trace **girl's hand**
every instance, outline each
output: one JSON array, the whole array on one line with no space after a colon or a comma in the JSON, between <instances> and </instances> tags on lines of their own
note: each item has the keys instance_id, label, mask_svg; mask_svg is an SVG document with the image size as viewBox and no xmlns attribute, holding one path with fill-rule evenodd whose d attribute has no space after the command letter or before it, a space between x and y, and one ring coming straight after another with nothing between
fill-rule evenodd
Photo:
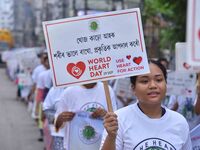
<instances>
[{"instance_id":1,"label":"girl's hand","mask_svg":"<svg viewBox=\"0 0 200 150\"><path fill-rule=\"evenodd\" d=\"M75 114L74 112L62 112L57 118L55 125L56 129L57 132L61 126L62 126L64 122L69 121L71 121L73 118Z\"/></svg>"},{"instance_id":2,"label":"girl's hand","mask_svg":"<svg viewBox=\"0 0 200 150\"><path fill-rule=\"evenodd\" d=\"M57 117L59 118L60 116L60 118L63 122L70 121L72 120L75 114L74 112L63 112Z\"/></svg>"},{"instance_id":3,"label":"girl's hand","mask_svg":"<svg viewBox=\"0 0 200 150\"><path fill-rule=\"evenodd\" d=\"M94 118L97 118L102 117L102 118L106 115L107 111L102 108L98 108L90 115Z\"/></svg>"},{"instance_id":4,"label":"girl's hand","mask_svg":"<svg viewBox=\"0 0 200 150\"><path fill-rule=\"evenodd\" d=\"M118 124L117 115L115 113L111 112L107 112L105 116L104 117L104 126L107 131L109 137L114 138L116 138L118 129Z\"/></svg>"}]
</instances>

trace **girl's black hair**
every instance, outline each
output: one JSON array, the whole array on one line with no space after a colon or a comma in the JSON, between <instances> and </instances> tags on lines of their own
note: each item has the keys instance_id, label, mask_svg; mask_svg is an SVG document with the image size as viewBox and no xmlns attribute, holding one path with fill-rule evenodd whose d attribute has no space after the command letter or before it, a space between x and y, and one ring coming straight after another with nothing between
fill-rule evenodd
<instances>
[{"instance_id":1,"label":"girl's black hair","mask_svg":"<svg viewBox=\"0 0 200 150\"><path fill-rule=\"evenodd\" d=\"M152 60L148 60L149 65L151 63L157 65L161 70L164 76L166 82L167 80L167 72L165 67L158 61ZM131 76L130 79L132 85L135 86L136 82L137 76Z\"/></svg>"}]
</instances>

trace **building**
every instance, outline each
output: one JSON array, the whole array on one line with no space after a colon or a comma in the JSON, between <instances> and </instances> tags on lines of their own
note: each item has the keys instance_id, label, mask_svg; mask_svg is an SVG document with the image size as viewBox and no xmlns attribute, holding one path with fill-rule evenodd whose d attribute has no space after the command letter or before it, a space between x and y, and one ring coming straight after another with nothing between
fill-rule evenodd
<instances>
[{"instance_id":1,"label":"building","mask_svg":"<svg viewBox=\"0 0 200 150\"><path fill-rule=\"evenodd\" d=\"M11 29L13 33L15 42L15 47L20 47L25 46L29 47L34 46L45 46L42 24L43 21L53 20L81 15L91 14L94 13L110 11L124 9L128 8L141 7L143 3L143 0L38 0L0 0L0 27L5 27Z\"/></svg>"},{"instance_id":2,"label":"building","mask_svg":"<svg viewBox=\"0 0 200 150\"><path fill-rule=\"evenodd\" d=\"M14 13L13 9L14 1L12 0L1 0L0 3L0 28L2 29L13 30L14 26Z\"/></svg>"}]
</instances>

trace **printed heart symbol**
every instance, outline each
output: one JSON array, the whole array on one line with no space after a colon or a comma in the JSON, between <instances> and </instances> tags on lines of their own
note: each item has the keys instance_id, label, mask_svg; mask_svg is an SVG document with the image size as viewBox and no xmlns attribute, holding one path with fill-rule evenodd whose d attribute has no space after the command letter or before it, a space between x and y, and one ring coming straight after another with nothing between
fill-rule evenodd
<instances>
[{"instance_id":1,"label":"printed heart symbol","mask_svg":"<svg viewBox=\"0 0 200 150\"><path fill-rule=\"evenodd\" d=\"M133 62L137 64L138 66L142 61L142 57L140 55L139 57L135 57L133 58Z\"/></svg>"},{"instance_id":2,"label":"printed heart symbol","mask_svg":"<svg viewBox=\"0 0 200 150\"><path fill-rule=\"evenodd\" d=\"M131 59L131 55L127 55L126 57L129 61Z\"/></svg>"},{"instance_id":3,"label":"printed heart symbol","mask_svg":"<svg viewBox=\"0 0 200 150\"><path fill-rule=\"evenodd\" d=\"M82 61L78 62L77 64L71 63L68 64L66 68L69 73L70 74L74 77L78 79L81 77L84 72L86 67L84 62L80 62Z\"/></svg>"},{"instance_id":4,"label":"printed heart symbol","mask_svg":"<svg viewBox=\"0 0 200 150\"><path fill-rule=\"evenodd\" d=\"M191 68L191 66L185 62L184 61L183 66L186 70L187 69Z\"/></svg>"}]
</instances>

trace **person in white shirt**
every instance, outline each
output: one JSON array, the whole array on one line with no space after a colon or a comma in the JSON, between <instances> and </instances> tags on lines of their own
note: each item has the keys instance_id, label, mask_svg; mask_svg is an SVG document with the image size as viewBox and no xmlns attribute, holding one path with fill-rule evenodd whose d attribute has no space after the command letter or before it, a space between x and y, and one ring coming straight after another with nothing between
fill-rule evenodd
<instances>
[{"instance_id":1,"label":"person in white shirt","mask_svg":"<svg viewBox=\"0 0 200 150\"><path fill-rule=\"evenodd\" d=\"M173 150L192 150L189 128L187 122L183 116L178 113L163 107L161 103L165 96L166 92L166 83L167 73L165 67L158 62L153 60L149 61L150 73L131 77L132 89L138 100L138 102L132 105L120 109L114 113L109 111L104 118L104 123L105 131L102 139L101 150L148 150L152 149Z\"/></svg>"},{"instance_id":2,"label":"person in white shirt","mask_svg":"<svg viewBox=\"0 0 200 150\"><path fill-rule=\"evenodd\" d=\"M178 96L172 95L169 100L168 108L172 110L176 111L181 114L185 117L189 125L190 130L191 130L199 124L200 120L200 116L198 116L195 112L195 105L197 100L197 96L195 97L189 97L181 95Z\"/></svg>"},{"instance_id":3,"label":"person in white shirt","mask_svg":"<svg viewBox=\"0 0 200 150\"><path fill-rule=\"evenodd\" d=\"M61 126L65 126L64 147L68 150L69 142L68 144L69 135L70 137L68 130L69 132L69 123L73 118L76 112L81 111L93 112L92 113L92 117L94 118L103 117L105 114L107 110L107 106L105 93L103 83L101 82L96 82L98 83L93 83L87 84L80 86L76 86L68 87L60 98L61 99L59 103L58 109L57 109L55 117L57 118L55 122L56 129L58 130ZM112 103L113 109L115 111L117 107L114 93L111 87L109 87L110 95Z\"/></svg>"},{"instance_id":4,"label":"person in white shirt","mask_svg":"<svg viewBox=\"0 0 200 150\"><path fill-rule=\"evenodd\" d=\"M44 101L43 106L43 111L48 121L48 126L49 124L50 131L52 138L52 144L51 142L50 146L53 146L49 148L55 150L64 150L63 142L64 134L64 128L59 130L58 132L55 131L54 122L54 116L57 109L58 104L60 100L60 98L59 98L62 94L64 90L64 88L56 88L52 87L49 91Z\"/></svg>"},{"instance_id":5,"label":"person in white shirt","mask_svg":"<svg viewBox=\"0 0 200 150\"><path fill-rule=\"evenodd\" d=\"M39 74L36 85L36 89L35 100L36 104L35 111L35 115L38 116L37 122L38 124L38 129L39 127L41 137L37 140L42 141L43 141L43 126L42 109L42 102L43 102L46 95L44 92L45 86L44 87L45 83L45 80L44 80L49 73L48 69L50 68L47 54L44 58L44 64L43 64L46 70L45 70Z\"/></svg>"},{"instance_id":6,"label":"person in white shirt","mask_svg":"<svg viewBox=\"0 0 200 150\"><path fill-rule=\"evenodd\" d=\"M44 61L45 63L44 59L47 57L47 53L41 53L39 56L41 64L36 67L33 71L32 76L33 85L31 91L28 96L28 101L33 103L32 114L31 114L33 119L37 119L36 120L38 119L38 115L35 113L36 107L35 94L36 96L36 86L38 79L40 73L46 70L45 66L44 65Z\"/></svg>"}]
</instances>

